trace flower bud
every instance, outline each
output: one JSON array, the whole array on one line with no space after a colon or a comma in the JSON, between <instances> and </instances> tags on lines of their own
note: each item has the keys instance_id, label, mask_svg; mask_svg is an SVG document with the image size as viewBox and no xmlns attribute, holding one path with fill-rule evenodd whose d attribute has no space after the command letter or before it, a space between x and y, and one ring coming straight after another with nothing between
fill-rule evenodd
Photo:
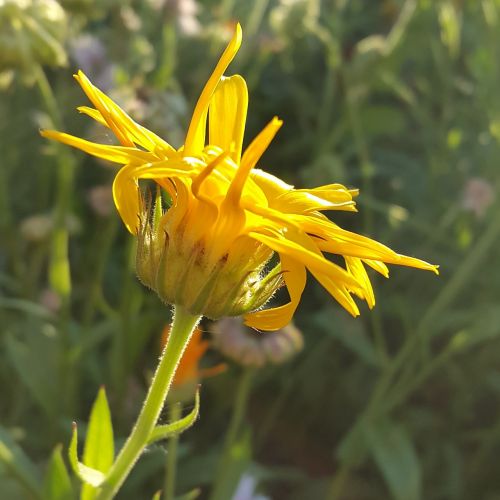
<instances>
[{"instance_id":1,"label":"flower bud","mask_svg":"<svg viewBox=\"0 0 500 500\"><path fill-rule=\"evenodd\" d=\"M244 326L240 318L225 318L213 324L213 346L225 355L243 366L261 367L267 364L280 364L285 362L303 349L303 338L301 332L292 324L274 332L260 333Z\"/></svg>"}]
</instances>

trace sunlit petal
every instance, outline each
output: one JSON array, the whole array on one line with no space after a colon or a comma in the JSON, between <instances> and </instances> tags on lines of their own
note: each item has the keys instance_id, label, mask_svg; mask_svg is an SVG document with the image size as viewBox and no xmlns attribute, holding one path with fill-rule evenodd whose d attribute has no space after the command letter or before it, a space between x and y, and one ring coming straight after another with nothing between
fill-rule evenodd
<instances>
[{"instance_id":1,"label":"sunlit petal","mask_svg":"<svg viewBox=\"0 0 500 500\"><path fill-rule=\"evenodd\" d=\"M205 86L196 104L186 137L184 151L184 155L191 155L204 148L205 139L206 119L211 98L222 76L241 46L242 36L241 26L237 24L235 32L230 42L223 53L217 65Z\"/></svg>"},{"instance_id":2,"label":"sunlit petal","mask_svg":"<svg viewBox=\"0 0 500 500\"><path fill-rule=\"evenodd\" d=\"M230 77L222 78L214 93L209 106L209 140L210 144L219 146L222 150L227 151L230 156L237 165L240 161L248 104L248 92L245 80L240 75L235 75Z\"/></svg>"}]
</instances>

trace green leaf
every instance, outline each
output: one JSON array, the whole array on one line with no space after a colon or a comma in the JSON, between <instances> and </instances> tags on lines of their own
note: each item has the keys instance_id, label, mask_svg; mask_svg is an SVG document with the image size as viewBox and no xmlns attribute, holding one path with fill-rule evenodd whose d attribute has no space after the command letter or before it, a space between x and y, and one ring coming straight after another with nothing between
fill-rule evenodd
<instances>
[{"instance_id":1,"label":"green leaf","mask_svg":"<svg viewBox=\"0 0 500 500\"><path fill-rule=\"evenodd\" d=\"M2 462L6 469L24 488L33 498L41 498L40 493L40 480L35 466L24 452L12 438L7 430L0 426L0 462Z\"/></svg>"},{"instance_id":2,"label":"green leaf","mask_svg":"<svg viewBox=\"0 0 500 500\"><path fill-rule=\"evenodd\" d=\"M421 496L421 475L420 464L412 442L405 428L401 425L384 418L365 424L364 431L369 449L375 462L383 476L392 495L395 500L419 500Z\"/></svg>"},{"instance_id":3,"label":"green leaf","mask_svg":"<svg viewBox=\"0 0 500 500\"><path fill-rule=\"evenodd\" d=\"M113 431L110 412L104 388L102 386L92 408L85 443L83 462L87 466L92 467L104 473L110 469L114 460L114 446Z\"/></svg>"},{"instance_id":4,"label":"green leaf","mask_svg":"<svg viewBox=\"0 0 500 500\"><path fill-rule=\"evenodd\" d=\"M195 405L192 411L184 417L172 423L164 425L156 426L149 437L148 444L151 444L159 440L165 439L183 432L193 425L199 415L200 399L198 387L195 397Z\"/></svg>"},{"instance_id":5,"label":"green leaf","mask_svg":"<svg viewBox=\"0 0 500 500\"><path fill-rule=\"evenodd\" d=\"M62 456L62 445L57 445L52 454L44 480L43 489L43 500L70 500L74 498L74 493L72 487L71 481Z\"/></svg>"},{"instance_id":6,"label":"green leaf","mask_svg":"<svg viewBox=\"0 0 500 500\"><path fill-rule=\"evenodd\" d=\"M58 379L57 364L57 338L58 332L49 324L44 325L29 322L21 325L26 329L26 333L20 335L8 334L6 340L7 353L22 382L28 389L32 397L40 406L49 418L56 418L56 413L59 406L58 402L60 397L58 384L53 382Z\"/></svg>"},{"instance_id":7,"label":"green leaf","mask_svg":"<svg viewBox=\"0 0 500 500\"><path fill-rule=\"evenodd\" d=\"M161 500L161 490L158 491L153 495L152 500Z\"/></svg>"},{"instance_id":8,"label":"green leaf","mask_svg":"<svg viewBox=\"0 0 500 500\"><path fill-rule=\"evenodd\" d=\"M108 472L112 465L114 460L114 442L111 416L106 396L104 387L101 387L92 408L85 443L83 458L83 465L104 473ZM95 496L96 491L90 484L84 484L81 496L81 500L92 500Z\"/></svg>"},{"instance_id":9,"label":"green leaf","mask_svg":"<svg viewBox=\"0 0 500 500\"><path fill-rule=\"evenodd\" d=\"M24 313L28 315L38 317L45 320L49 320L53 317L53 313L44 307L37 303L28 300L11 298L6 298L2 297L0 300L0 308L10 309Z\"/></svg>"},{"instance_id":10,"label":"green leaf","mask_svg":"<svg viewBox=\"0 0 500 500\"><path fill-rule=\"evenodd\" d=\"M195 500L199 497L201 493L201 489L200 488L196 488L184 494L177 496L176 496L175 500Z\"/></svg>"},{"instance_id":11,"label":"green leaf","mask_svg":"<svg viewBox=\"0 0 500 500\"><path fill-rule=\"evenodd\" d=\"M366 442L363 432L363 427L361 422L354 424L347 434L340 442L337 448L336 453L337 458L344 464L353 467L361 466L367 455Z\"/></svg>"},{"instance_id":12,"label":"green leaf","mask_svg":"<svg viewBox=\"0 0 500 500\"><path fill-rule=\"evenodd\" d=\"M366 334L361 322L347 321L341 318L337 318L329 309L323 312L318 314L312 321L329 335L337 340L347 348L354 352L364 362L372 366L379 366L380 362L372 342Z\"/></svg>"},{"instance_id":13,"label":"green leaf","mask_svg":"<svg viewBox=\"0 0 500 500\"><path fill-rule=\"evenodd\" d=\"M101 472L85 465L78 460L77 443L78 443L77 428L76 423L73 423L73 431L69 449L69 458L70 464L74 472L81 481L94 487L99 487L105 481L105 475Z\"/></svg>"}]
</instances>

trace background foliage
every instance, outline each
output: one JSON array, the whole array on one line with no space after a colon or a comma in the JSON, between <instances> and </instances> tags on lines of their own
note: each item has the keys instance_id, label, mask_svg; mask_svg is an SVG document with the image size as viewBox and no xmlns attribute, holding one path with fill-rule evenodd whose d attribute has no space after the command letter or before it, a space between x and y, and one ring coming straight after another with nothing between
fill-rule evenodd
<instances>
[{"instance_id":1,"label":"background foliage","mask_svg":"<svg viewBox=\"0 0 500 500\"><path fill-rule=\"evenodd\" d=\"M134 278L134 246L111 206L109 188L114 170L84 155L45 142L38 134L38 127L54 126L108 144L110 135L76 113L74 107L88 103L70 76L79 67L140 121L175 145L180 145L195 100L237 20L242 22L245 45L230 69L249 79L250 103L247 141L276 113L286 123L261 164L297 187L339 182L361 188L360 214L335 214L342 226L370 235L400 251L441 265L441 278L409 269L392 268L389 282L375 276L378 306L354 321L315 283L309 283L296 320L305 337L305 350L287 365L266 367L253 374L242 430L232 443L231 460L224 471L228 499L239 482L238 499L246 499L244 487L274 499L500 499L500 478L497 459L500 448L500 259L500 215L498 161L500 157L500 0L203 0L61 0L59 10L54 1L2 1L0 11L0 498L66 498L70 487L63 465L73 420L77 420L82 434L99 385L105 384L113 416L116 447L120 447L138 411L158 354L161 333L170 312ZM234 404L246 376L244 369L231 364L226 372L203 383L200 421L180 439L177 490L181 494L199 486L202 498L208 497ZM120 498L149 499L164 483L165 446L150 448L126 484ZM212 349L208 363L216 363L223 358Z\"/></svg>"}]
</instances>

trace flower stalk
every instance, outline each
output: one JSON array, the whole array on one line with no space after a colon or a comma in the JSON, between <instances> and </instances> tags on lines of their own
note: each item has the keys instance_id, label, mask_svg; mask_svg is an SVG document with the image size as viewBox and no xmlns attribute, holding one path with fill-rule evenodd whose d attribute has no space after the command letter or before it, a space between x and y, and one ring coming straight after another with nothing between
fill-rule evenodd
<instances>
[{"instance_id":1,"label":"flower stalk","mask_svg":"<svg viewBox=\"0 0 500 500\"><path fill-rule=\"evenodd\" d=\"M251 393L252 383L254 379L255 369L251 367L247 367L242 372L236 389L233 410L227 432L226 433L222 453L217 466L215 479L211 495L209 500L217 500L232 495L233 491L229 491L232 487L233 477L227 474L231 463L233 448L239 437L246 412L248 401Z\"/></svg>"},{"instance_id":2,"label":"flower stalk","mask_svg":"<svg viewBox=\"0 0 500 500\"><path fill-rule=\"evenodd\" d=\"M164 492L164 500L174 500L175 496L175 491L177 463L177 456L179 435L175 434L168 439L166 470ZM172 405L169 412L170 422L176 422L181 418L182 410L182 405L180 403Z\"/></svg>"},{"instance_id":3,"label":"flower stalk","mask_svg":"<svg viewBox=\"0 0 500 500\"><path fill-rule=\"evenodd\" d=\"M201 317L188 314L181 307L176 307L170 337L162 354L143 406L142 410L130 435L109 472L98 496L97 500L111 500L118 491L146 446L159 417L174 376L178 364L194 330Z\"/></svg>"}]
</instances>

